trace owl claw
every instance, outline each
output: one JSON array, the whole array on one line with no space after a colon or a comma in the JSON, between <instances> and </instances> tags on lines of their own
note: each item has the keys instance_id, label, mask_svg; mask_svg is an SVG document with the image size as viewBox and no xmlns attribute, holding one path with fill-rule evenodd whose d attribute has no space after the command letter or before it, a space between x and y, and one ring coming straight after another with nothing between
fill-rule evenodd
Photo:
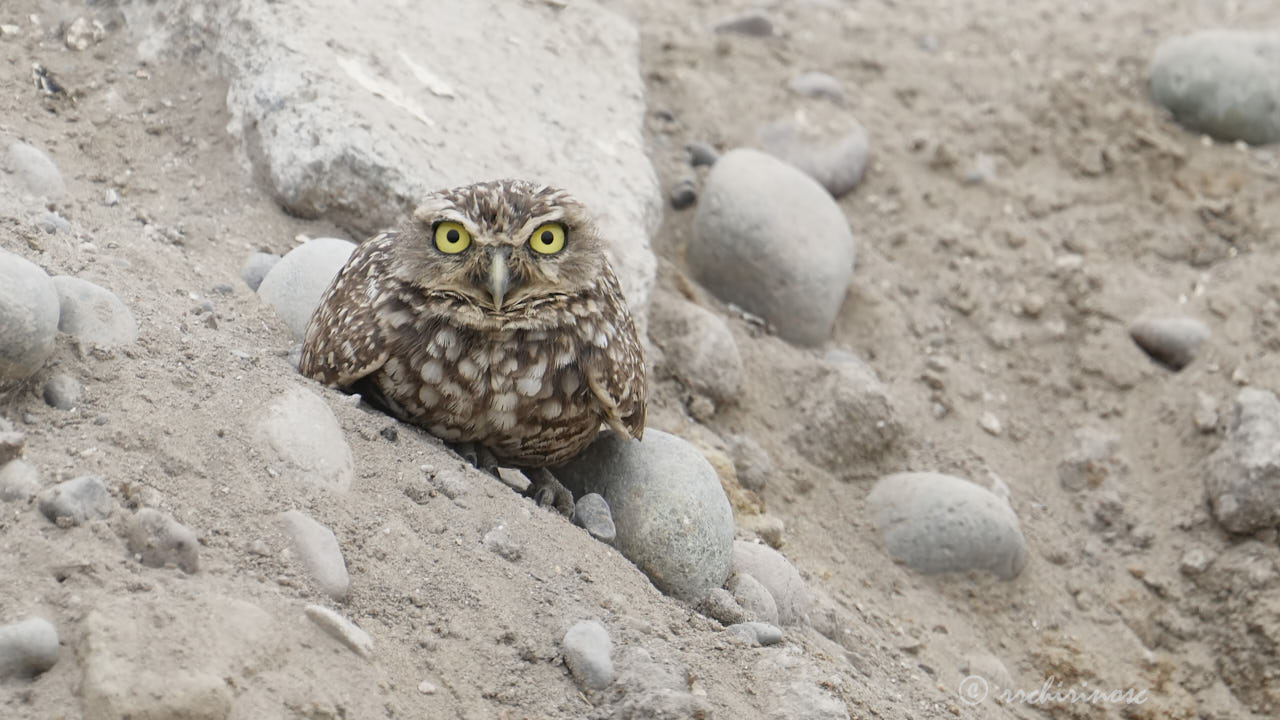
<instances>
[{"instance_id":1,"label":"owl claw","mask_svg":"<svg viewBox=\"0 0 1280 720\"><path fill-rule=\"evenodd\" d=\"M565 517L572 517L574 509L574 500L571 492L561 484L549 470L545 468L530 469L526 473L532 482L526 492L526 496L533 498L540 507L553 507Z\"/></svg>"},{"instance_id":2,"label":"owl claw","mask_svg":"<svg viewBox=\"0 0 1280 720\"><path fill-rule=\"evenodd\" d=\"M453 449L467 462L480 470L496 477L498 473L498 461L492 452L482 444L467 442L454 445Z\"/></svg>"}]
</instances>

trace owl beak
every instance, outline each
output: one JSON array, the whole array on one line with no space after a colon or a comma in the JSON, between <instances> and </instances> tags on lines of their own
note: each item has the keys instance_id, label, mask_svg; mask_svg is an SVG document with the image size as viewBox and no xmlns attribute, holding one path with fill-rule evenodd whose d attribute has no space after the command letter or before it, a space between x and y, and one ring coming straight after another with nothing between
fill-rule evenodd
<instances>
[{"instance_id":1,"label":"owl beak","mask_svg":"<svg viewBox=\"0 0 1280 720\"><path fill-rule=\"evenodd\" d=\"M503 301L510 284L510 274L507 261L511 251L509 247L495 248L490 252L489 283L489 288L493 301L495 310L502 310Z\"/></svg>"}]
</instances>

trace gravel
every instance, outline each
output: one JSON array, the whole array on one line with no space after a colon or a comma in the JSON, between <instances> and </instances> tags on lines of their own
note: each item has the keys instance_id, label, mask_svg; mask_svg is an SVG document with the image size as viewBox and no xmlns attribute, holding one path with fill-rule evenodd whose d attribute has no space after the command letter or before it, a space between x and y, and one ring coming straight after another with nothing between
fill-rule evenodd
<instances>
[{"instance_id":1,"label":"gravel","mask_svg":"<svg viewBox=\"0 0 1280 720\"><path fill-rule=\"evenodd\" d=\"M602 690L612 684L614 677L614 669L612 659L612 642L606 628L596 620L577 622L566 632L562 640L562 645L565 662L577 683L585 690Z\"/></svg>"},{"instance_id":2,"label":"gravel","mask_svg":"<svg viewBox=\"0 0 1280 720\"><path fill-rule=\"evenodd\" d=\"M723 155L708 174L693 222L693 235L685 259L693 276L719 298L770 321L782 338L800 345L817 345L828 339L852 278L857 249L848 223L839 207L823 187L794 167L763 152L739 148Z\"/></svg>"},{"instance_id":3,"label":"gravel","mask_svg":"<svg viewBox=\"0 0 1280 720\"><path fill-rule=\"evenodd\" d=\"M295 248L270 267L263 277L257 289L258 295L278 313L297 340L301 341L305 336L307 326L324 293L350 256L356 245L346 240L334 238L314 238Z\"/></svg>"},{"instance_id":4,"label":"gravel","mask_svg":"<svg viewBox=\"0 0 1280 720\"><path fill-rule=\"evenodd\" d=\"M961 572L986 569L1005 581L1019 576L1027 561L1026 542L1014 512L1007 502L985 488L956 477L937 473L919 472L888 475L877 481L868 498L869 507L891 556L921 573Z\"/></svg>"},{"instance_id":5,"label":"gravel","mask_svg":"<svg viewBox=\"0 0 1280 720\"><path fill-rule=\"evenodd\" d=\"M59 330L74 336L82 343L104 348L111 348L132 343L137 339L138 329L133 314L114 293L91 282L76 277L59 276L51 279L57 290L60 306Z\"/></svg>"},{"instance_id":6,"label":"gravel","mask_svg":"<svg viewBox=\"0 0 1280 720\"><path fill-rule=\"evenodd\" d=\"M129 521L127 535L127 548L144 566L160 568L172 565L189 574L197 572L199 568L199 542L195 532L172 517L154 508L141 508Z\"/></svg>"},{"instance_id":7,"label":"gravel","mask_svg":"<svg viewBox=\"0 0 1280 720\"><path fill-rule=\"evenodd\" d=\"M61 526L79 525L89 521L108 517L113 509L114 503L102 480L95 476L83 476L57 484L38 494L38 505L41 512L47 519Z\"/></svg>"},{"instance_id":8,"label":"gravel","mask_svg":"<svg viewBox=\"0 0 1280 720\"><path fill-rule=\"evenodd\" d=\"M57 629L49 622L41 618L30 618L24 620L0 626L0 680L17 677L34 677L52 668L59 658L60 647Z\"/></svg>"},{"instance_id":9,"label":"gravel","mask_svg":"<svg viewBox=\"0 0 1280 720\"><path fill-rule=\"evenodd\" d=\"M594 491L604 497L611 509L617 533L613 546L642 570L661 591L694 603L714 588L721 586L729 574L734 528L732 511L714 469L696 448L680 438L649 427L642 442L606 433L569 464L555 470L557 478L578 497Z\"/></svg>"},{"instance_id":10,"label":"gravel","mask_svg":"<svg viewBox=\"0 0 1280 720\"><path fill-rule=\"evenodd\" d=\"M1134 342L1155 361L1175 372L1183 369L1194 360L1197 350L1211 335L1209 328L1197 318L1180 317L1160 317L1139 319L1130 326L1129 333Z\"/></svg>"},{"instance_id":11,"label":"gravel","mask_svg":"<svg viewBox=\"0 0 1280 720\"><path fill-rule=\"evenodd\" d=\"M57 333L60 309L57 289L44 271L34 264L15 254L0 249L0 387L26 379L40 369L53 352Z\"/></svg>"},{"instance_id":12,"label":"gravel","mask_svg":"<svg viewBox=\"0 0 1280 720\"><path fill-rule=\"evenodd\" d=\"M1205 480L1207 493L1214 516L1231 533L1248 533L1280 525L1280 399L1271 391L1254 387L1245 387L1237 394L1229 430L1221 445L1209 458Z\"/></svg>"},{"instance_id":13,"label":"gravel","mask_svg":"<svg viewBox=\"0 0 1280 720\"><path fill-rule=\"evenodd\" d=\"M1150 83L1153 99L1171 111L1175 119L1190 129L1227 141L1243 140L1254 145L1280 141L1280 33L1216 29L1202 31L1166 40L1156 50L1150 68Z\"/></svg>"},{"instance_id":14,"label":"gravel","mask_svg":"<svg viewBox=\"0 0 1280 720\"><path fill-rule=\"evenodd\" d=\"M294 550L308 572L322 592L338 602L345 600L350 588L350 579L338 540L331 530L301 511L289 510L280 515L287 534L291 538Z\"/></svg>"}]
</instances>

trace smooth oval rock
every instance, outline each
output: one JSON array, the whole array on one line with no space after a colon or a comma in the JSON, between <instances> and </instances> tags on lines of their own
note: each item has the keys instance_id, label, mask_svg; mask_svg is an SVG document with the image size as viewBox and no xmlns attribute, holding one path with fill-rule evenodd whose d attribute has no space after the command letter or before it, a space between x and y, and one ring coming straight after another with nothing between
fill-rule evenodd
<instances>
[{"instance_id":1,"label":"smooth oval rock","mask_svg":"<svg viewBox=\"0 0 1280 720\"><path fill-rule=\"evenodd\" d=\"M869 507L891 556L921 573L961 572L986 569L1005 581L1017 577L1027 562L1026 542L1015 514L1006 502L987 489L957 477L931 472L889 474L878 481L868 497Z\"/></svg>"},{"instance_id":2,"label":"smooth oval rock","mask_svg":"<svg viewBox=\"0 0 1280 720\"><path fill-rule=\"evenodd\" d=\"M606 432L572 462L554 471L557 478L577 496L592 492L602 494L612 511L616 532L614 547L646 573L655 586L667 594L695 603L713 588L722 586L730 571L734 530L732 510L714 469L697 449L681 438L650 428L641 442Z\"/></svg>"},{"instance_id":3,"label":"smooth oval rock","mask_svg":"<svg viewBox=\"0 0 1280 720\"><path fill-rule=\"evenodd\" d=\"M350 587L350 578L336 535L329 529L301 511L291 510L282 513L280 517L293 543L294 550L320 589L334 600L341 601L346 598Z\"/></svg>"},{"instance_id":4,"label":"smooth oval rock","mask_svg":"<svg viewBox=\"0 0 1280 720\"><path fill-rule=\"evenodd\" d=\"M704 395L719 405L737 397L743 377L743 364L739 350L730 329L723 319L706 309L681 298L656 293L650 312L650 335L662 348L672 373L691 390Z\"/></svg>"},{"instance_id":5,"label":"smooth oval rock","mask_svg":"<svg viewBox=\"0 0 1280 720\"><path fill-rule=\"evenodd\" d=\"M1180 317L1152 317L1139 319L1130 326L1129 333L1134 342L1155 361L1175 372L1183 369L1192 362L1198 349L1210 336L1210 330L1204 323L1195 318L1178 316Z\"/></svg>"},{"instance_id":6,"label":"smooth oval rock","mask_svg":"<svg viewBox=\"0 0 1280 720\"><path fill-rule=\"evenodd\" d=\"M1214 29L1166 40L1156 50L1150 68L1150 85L1153 98L1170 111L1178 122L1191 129L1227 141L1241 140L1253 144L1265 144L1280 140L1280 33Z\"/></svg>"},{"instance_id":7,"label":"smooth oval rock","mask_svg":"<svg viewBox=\"0 0 1280 720\"><path fill-rule=\"evenodd\" d=\"M772 593L758 580L753 576L745 572L736 572L729 581L732 597L743 610L752 615L755 620L771 624L776 624L780 622L777 604ZM794 614L794 607L788 610ZM748 558L747 563L751 562Z\"/></svg>"},{"instance_id":8,"label":"smooth oval rock","mask_svg":"<svg viewBox=\"0 0 1280 720\"><path fill-rule=\"evenodd\" d=\"M257 292L267 273L280 261L281 257L273 253L254 252L245 262L241 270L241 278L251 290Z\"/></svg>"},{"instance_id":9,"label":"smooth oval rock","mask_svg":"<svg viewBox=\"0 0 1280 720\"><path fill-rule=\"evenodd\" d=\"M91 282L71 276L57 276L52 279L58 293L60 308L59 330L74 336L81 342L104 348L110 348L131 343L137 339L138 331L136 322L132 313L114 293Z\"/></svg>"},{"instance_id":10,"label":"smooth oval rock","mask_svg":"<svg viewBox=\"0 0 1280 720\"><path fill-rule=\"evenodd\" d=\"M0 501L11 502L19 501L24 502L36 496L40 489L39 472L35 466L22 459L13 459L0 466Z\"/></svg>"},{"instance_id":11,"label":"smooth oval rock","mask_svg":"<svg viewBox=\"0 0 1280 720\"><path fill-rule=\"evenodd\" d=\"M198 571L199 540L195 532L172 517L154 508L141 508L129 521L126 543L128 551L136 556L141 563L149 567L158 568L173 565L190 574Z\"/></svg>"},{"instance_id":12,"label":"smooth oval rock","mask_svg":"<svg viewBox=\"0 0 1280 720\"><path fill-rule=\"evenodd\" d=\"M41 618L30 618L24 620L0 626L0 680L12 677L34 677L52 668L59 658L60 646L57 630L51 623Z\"/></svg>"},{"instance_id":13,"label":"smooth oval rock","mask_svg":"<svg viewBox=\"0 0 1280 720\"><path fill-rule=\"evenodd\" d=\"M279 462L272 466L277 473L291 479L309 483L331 490L346 491L354 479L354 462L351 451L336 417L320 397L302 387L295 387L272 401L265 409L257 425L258 436L262 445L274 455Z\"/></svg>"},{"instance_id":14,"label":"smooth oval rock","mask_svg":"<svg viewBox=\"0 0 1280 720\"><path fill-rule=\"evenodd\" d=\"M851 191L862 181L869 161L869 139L865 128L854 122L849 130L828 136L788 120L769 125L761 131L761 147L767 152L798 168L817 181L834 197L839 198Z\"/></svg>"},{"instance_id":15,"label":"smooth oval rock","mask_svg":"<svg viewBox=\"0 0 1280 720\"><path fill-rule=\"evenodd\" d=\"M353 652L362 657L368 659L372 657L374 646L373 638L365 631L343 615L323 606L312 604L305 607L305 615L327 634L340 642Z\"/></svg>"},{"instance_id":16,"label":"smooth oval rock","mask_svg":"<svg viewBox=\"0 0 1280 720\"><path fill-rule=\"evenodd\" d=\"M743 640L749 644L757 646L767 646L776 644L782 640L782 630L776 626L766 623L753 621L734 624L726 628L727 632Z\"/></svg>"},{"instance_id":17,"label":"smooth oval rock","mask_svg":"<svg viewBox=\"0 0 1280 720\"><path fill-rule=\"evenodd\" d=\"M598 540L611 544L616 537L616 527L613 521L611 510L603 496L596 493L589 493L576 500L573 512L573 521Z\"/></svg>"},{"instance_id":18,"label":"smooth oval rock","mask_svg":"<svg viewBox=\"0 0 1280 720\"><path fill-rule=\"evenodd\" d=\"M578 684L586 689L599 690L606 688L613 682L614 674L612 659L612 642L606 629L597 621L578 621L568 630L562 640L562 646L565 662Z\"/></svg>"},{"instance_id":19,"label":"smooth oval rock","mask_svg":"<svg viewBox=\"0 0 1280 720\"><path fill-rule=\"evenodd\" d=\"M807 585L796 568L784 555L765 545L739 540L733 543L733 570L741 576L749 575L765 588L773 598L779 624L788 626L805 624L811 603L811 597Z\"/></svg>"},{"instance_id":20,"label":"smooth oval rock","mask_svg":"<svg viewBox=\"0 0 1280 720\"><path fill-rule=\"evenodd\" d=\"M824 97L842 105L845 99L845 92L839 80L827 73L815 71L806 71L793 76L788 83L791 90L801 95L812 97Z\"/></svg>"},{"instance_id":21,"label":"smooth oval rock","mask_svg":"<svg viewBox=\"0 0 1280 720\"><path fill-rule=\"evenodd\" d=\"M36 265L15 254L0 249L0 387L26 379L40 369L53 352L57 335L60 309L57 289L46 273Z\"/></svg>"},{"instance_id":22,"label":"smooth oval rock","mask_svg":"<svg viewBox=\"0 0 1280 720\"><path fill-rule=\"evenodd\" d=\"M114 503L102 480L95 476L82 476L58 484L41 492L38 497L38 505L41 512L47 519L61 526L68 525L79 525L94 519L102 519L108 517L113 509Z\"/></svg>"},{"instance_id":23,"label":"smooth oval rock","mask_svg":"<svg viewBox=\"0 0 1280 720\"><path fill-rule=\"evenodd\" d=\"M331 238L315 238L295 248L285 255L266 272L257 291L260 297L275 309L298 341L303 339L309 322L324 293L350 256L356 245L346 240Z\"/></svg>"},{"instance_id":24,"label":"smooth oval rock","mask_svg":"<svg viewBox=\"0 0 1280 720\"><path fill-rule=\"evenodd\" d=\"M46 382L42 391L42 396L45 402L51 407L62 410L72 410L80 400L83 388L79 381L67 374L56 374Z\"/></svg>"},{"instance_id":25,"label":"smooth oval rock","mask_svg":"<svg viewBox=\"0 0 1280 720\"><path fill-rule=\"evenodd\" d=\"M54 162L44 150L19 141L11 144L8 149L7 160L8 169L19 181L24 189L32 195L45 197L52 200L60 197L65 191L65 184L59 170Z\"/></svg>"},{"instance_id":26,"label":"smooth oval rock","mask_svg":"<svg viewBox=\"0 0 1280 720\"><path fill-rule=\"evenodd\" d=\"M856 255L855 241L844 215L825 188L796 168L765 153L749 149L737 149L723 155L708 174L694 219L693 236L685 255L692 275L715 295L769 321L782 338L800 345L817 345L828 338L851 281Z\"/></svg>"},{"instance_id":27,"label":"smooth oval rock","mask_svg":"<svg viewBox=\"0 0 1280 720\"><path fill-rule=\"evenodd\" d=\"M1229 429L1221 445L1209 458L1205 478L1206 490L1214 516L1223 527L1234 533L1250 533L1280 525L1280 400L1272 391L1246 386L1237 393Z\"/></svg>"}]
</instances>

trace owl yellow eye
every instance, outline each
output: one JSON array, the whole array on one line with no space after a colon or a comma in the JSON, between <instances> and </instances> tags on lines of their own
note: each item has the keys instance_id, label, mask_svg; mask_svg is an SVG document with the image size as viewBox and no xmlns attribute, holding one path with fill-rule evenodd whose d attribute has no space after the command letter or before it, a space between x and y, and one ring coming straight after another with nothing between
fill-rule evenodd
<instances>
[{"instance_id":1,"label":"owl yellow eye","mask_svg":"<svg viewBox=\"0 0 1280 720\"><path fill-rule=\"evenodd\" d=\"M563 225L556 223L547 223L537 228L530 237L529 244L532 249L538 253L548 255L558 253L564 248L566 240L566 231Z\"/></svg>"},{"instance_id":2,"label":"owl yellow eye","mask_svg":"<svg viewBox=\"0 0 1280 720\"><path fill-rule=\"evenodd\" d=\"M471 242L471 235L460 223L449 221L438 223L434 232L435 245L442 252L448 254L457 254L467 249Z\"/></svg>"}]
</instances>

